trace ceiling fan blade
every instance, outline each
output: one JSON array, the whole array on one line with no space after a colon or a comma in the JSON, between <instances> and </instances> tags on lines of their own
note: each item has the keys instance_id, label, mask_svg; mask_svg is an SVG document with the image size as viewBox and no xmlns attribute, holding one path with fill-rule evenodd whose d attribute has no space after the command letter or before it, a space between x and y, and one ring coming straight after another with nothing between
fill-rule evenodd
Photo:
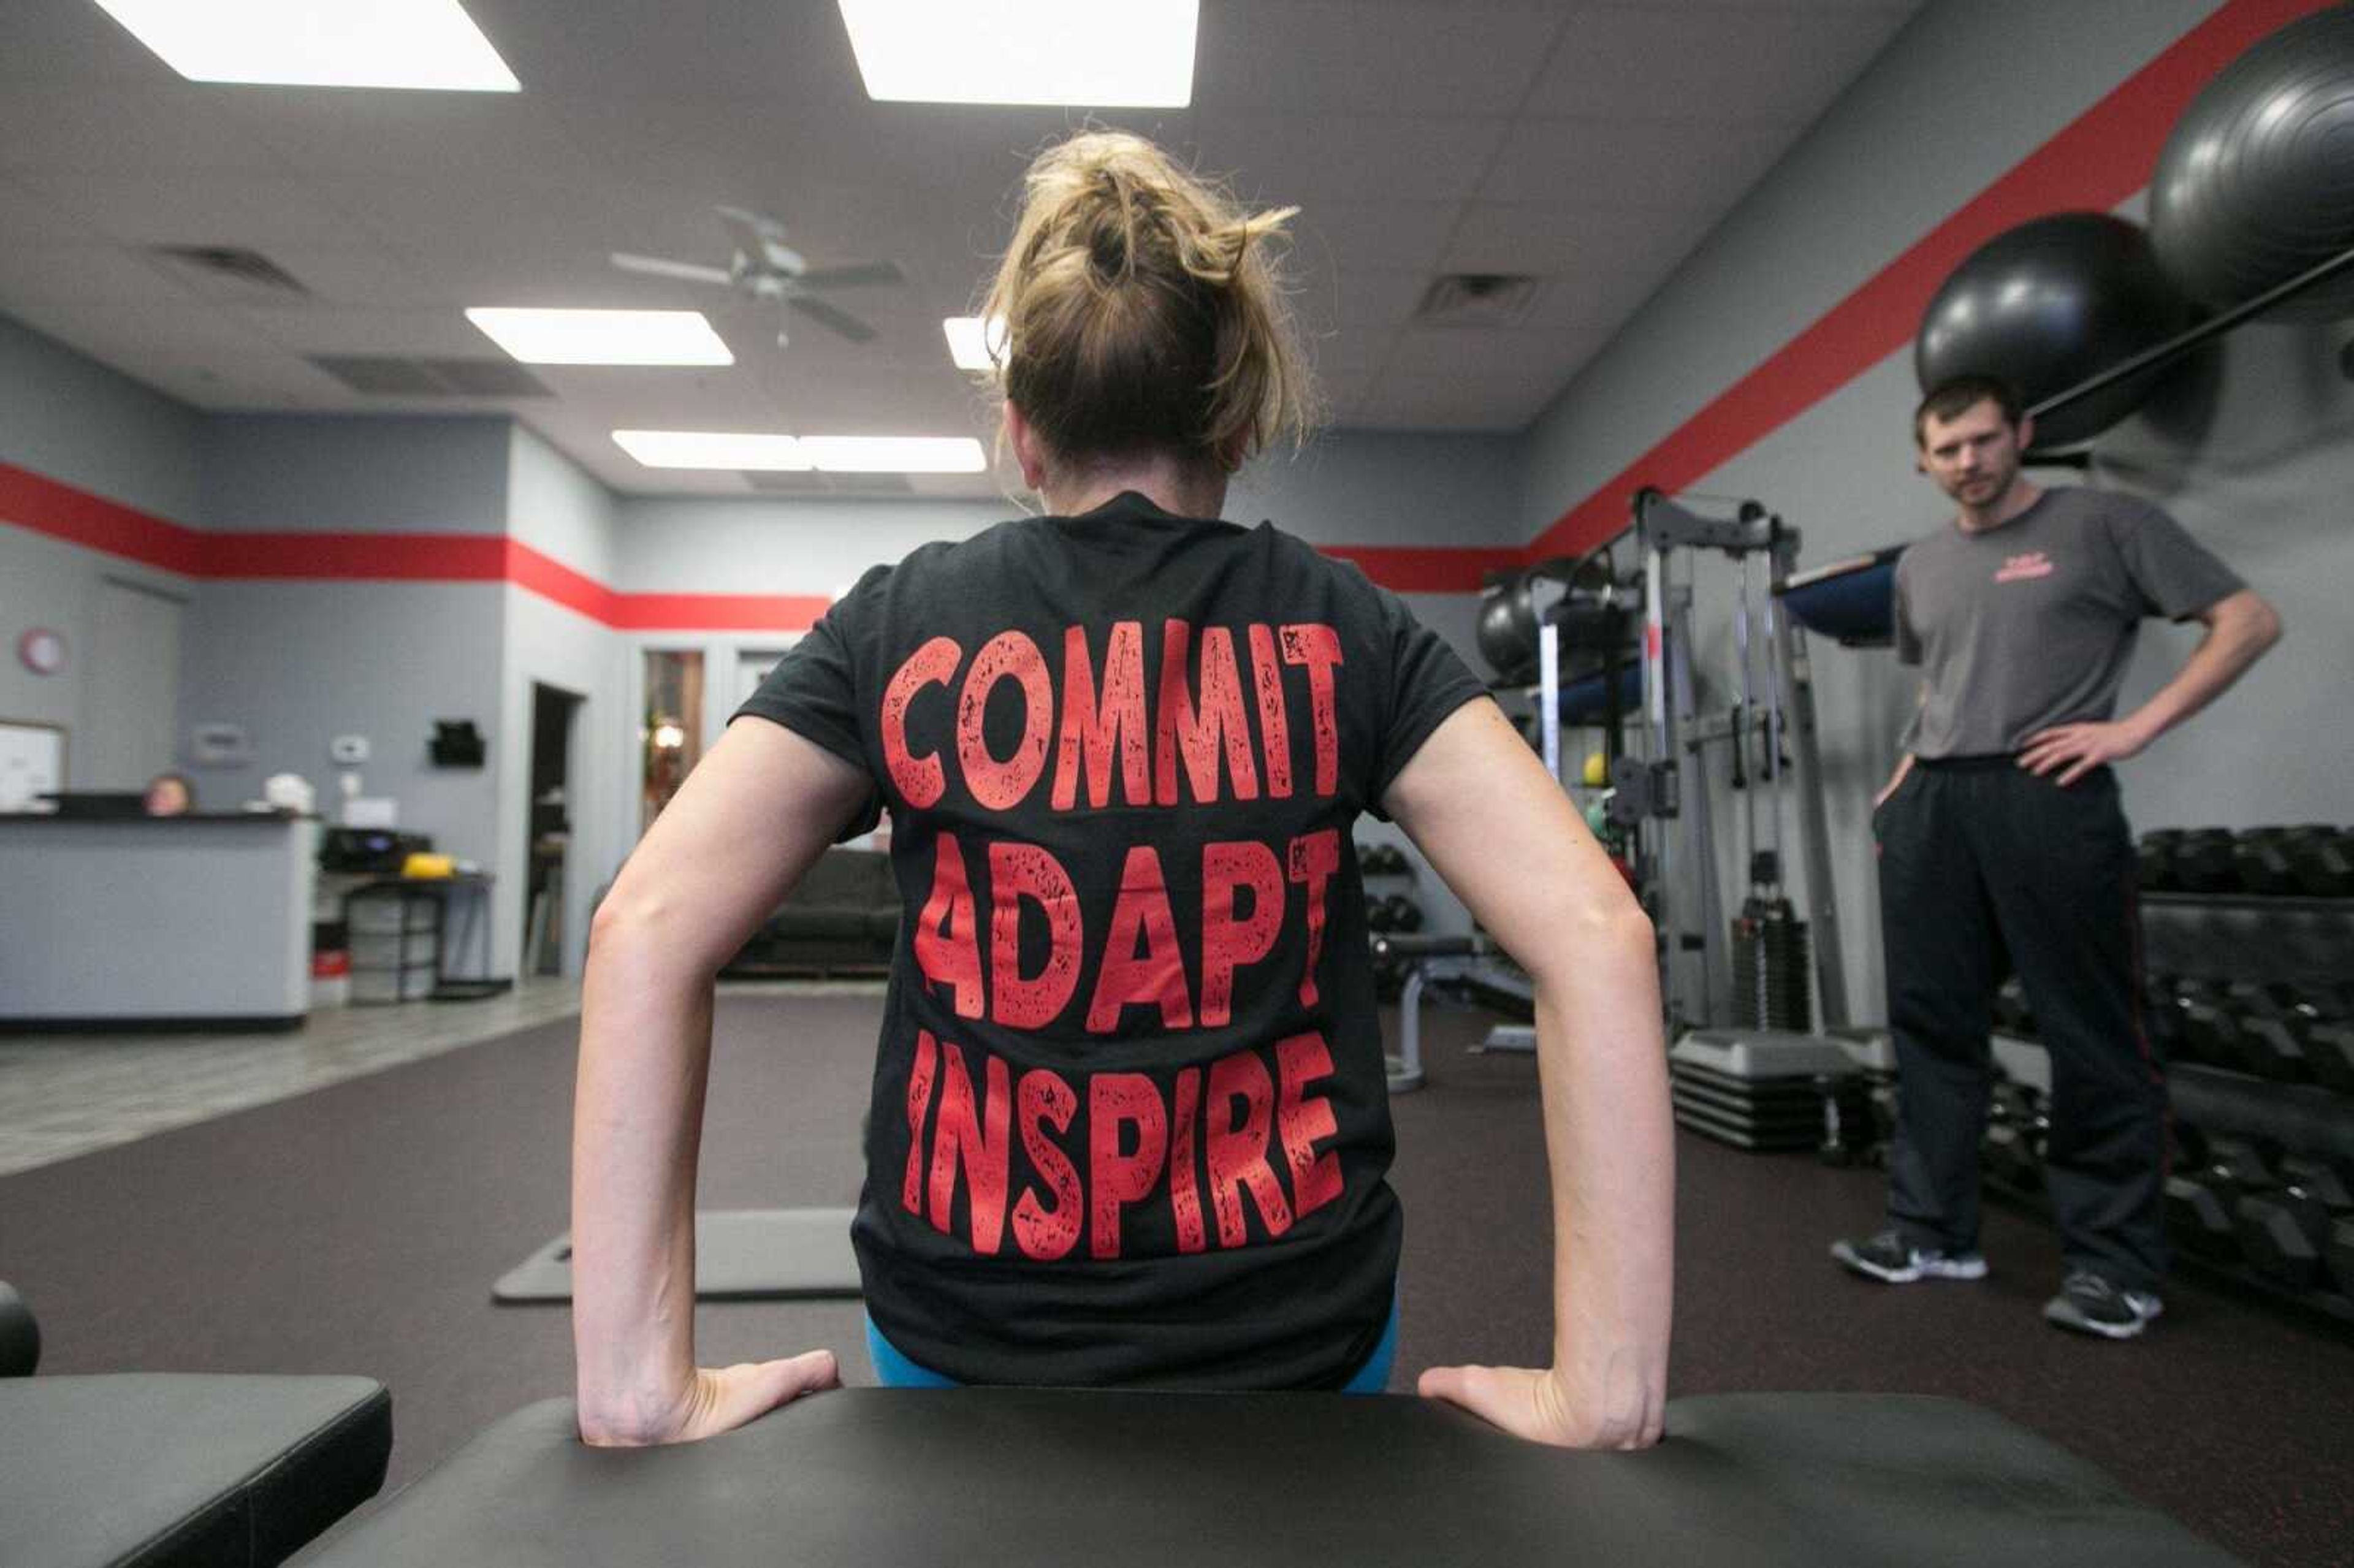
<instances>
[{"instance_id":1,"label":"ceiling fan blade","mask_svg":"<svg viewBox=\"0 0 2354 1568\"><path fill-rule=\"evenodd\" d=\"M610 255L610 263L620 270L642 274L726 285L733 281L731 273L726 268L616 252Z\"/></svg>"},{"instance_id":2,"label":"ceiling fan blade","mask_svg":"<svg viewBox=\"0 0 2354 1568\"><path fill-rule=\"evenodd\" d=\"M801 288L836 288L902 283L907 278L897 264L886 260L809 270L800 274L796 281Z\"/></svg>"},{"instance_id":3,"label":"ceiling fan blade","mask_svg":"<svg viewBox=\"0 0 2354 1568\"><path fill-rule=\"evenodd\" d=\"M816 299L796 296L786 301L789 306L826 326L850 342L863 344L876 337L875 330L865 323L831 304Z\"/></svg>"},{"instance_id":4,"label":"ceiling fan blade","mask_svg":"<svg viewBox=\"0 0 2354 1568\"><path fill-rule=\"evenodd\" d=\"M744 208L722 205L714 209L726 221L740 231L758 254L763 257L771 268L797 276L807 268L801 255L784 244L785 227L780 221Z\"/></svg>"}]
</instances>

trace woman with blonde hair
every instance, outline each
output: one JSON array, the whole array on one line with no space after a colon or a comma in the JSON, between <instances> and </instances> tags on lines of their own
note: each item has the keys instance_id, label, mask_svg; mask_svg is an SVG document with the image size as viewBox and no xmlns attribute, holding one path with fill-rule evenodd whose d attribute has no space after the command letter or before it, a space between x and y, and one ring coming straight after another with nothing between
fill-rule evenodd
<instances>
[{"instance_id":1,"label":"woman with blonde hair","mask_svg":"<svg viewBox=\"0 0 2354 1568\"><path fill-rule=\"evenodd\" d=\"M597 916L586 981L574 1150L575 1324L580 1430L594 1445L679 1442L726 1430L839 1379L832 1352L699 1370L693 1351L693 1197L716 972L831 842L869 831L887 808L903 916L879 1040L856 1245L875 1371L885 1383L1381 1390L1394 1350L1402 1213L1385 1177L1394 1145L1352 827L1361 811L1395 820L1477 917L1533 975L1553 1206L1556 1327L1546 1368L1434 1368L1418 1386L1532 1440L1634 1447L1659 1436L1670 1319L1672 1154L1651 927L1565 798L1456 655L1391 594L1274 527L1220 521L1229 474L1255 451L1308 430L1313 397L1272 256L1288 212L1248 213L1137 137L1089 132L1041 154L983 315L1002 320L1003 440L1046 511L871 570L778 665L633 853ZM1490 1223L1535 1216L1530 1192Z\"/></svg>"}]
</instances>

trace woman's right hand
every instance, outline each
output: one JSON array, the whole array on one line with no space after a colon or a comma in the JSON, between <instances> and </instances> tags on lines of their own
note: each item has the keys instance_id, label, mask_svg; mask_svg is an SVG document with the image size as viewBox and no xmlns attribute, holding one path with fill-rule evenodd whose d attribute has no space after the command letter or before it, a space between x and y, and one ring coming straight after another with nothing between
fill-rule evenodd
<instances>
[{"instance_id":1,"label":"woman's right hand","mask_svg":"<svg viewBox=\"0 0 2354 1568\"><path fill-rule=\"evenodd\" d=\"M712 1369L697 1368L689 1383L673 1395L642 1400L599 1400L584 1394L579 1404L579 1429L583 1442L591 1446L632 1447L691 1442L741 1427L802 1395L840 1387L838 1365L832 1351L817 1350L790 1358Z\"/></svg>"}]
</instances>

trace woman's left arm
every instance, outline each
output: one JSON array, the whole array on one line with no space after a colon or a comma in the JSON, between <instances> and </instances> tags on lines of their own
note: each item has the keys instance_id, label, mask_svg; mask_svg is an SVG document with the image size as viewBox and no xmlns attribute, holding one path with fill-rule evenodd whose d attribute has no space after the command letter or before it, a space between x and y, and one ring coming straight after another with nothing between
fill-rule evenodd
<instances>
[{"instance_id":1,"label":"woman's left arm","mask_svg":"<svg viewBox=\"0 0 2354 1568\"><path fill-rule=\"evenodd\" d=\"M732 725L658 817L601 903L593 925L584 984L572 1154L573 1320L579 1431L594 1446L631 1446L686 1441L738 1426L801 1393L839 1383L831 1351L715 1370L698 1369L694 1351L694 1207L716 975L849 821L872 788L864 770L782 726L758 717Z\"/></svg>"}]
</instances>

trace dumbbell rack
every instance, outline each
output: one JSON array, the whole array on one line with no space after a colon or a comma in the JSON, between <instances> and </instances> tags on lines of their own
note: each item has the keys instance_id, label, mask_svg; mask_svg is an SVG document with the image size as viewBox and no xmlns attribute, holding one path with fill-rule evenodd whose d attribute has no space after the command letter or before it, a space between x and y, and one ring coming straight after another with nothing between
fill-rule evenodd
<instances>
[{"instance_id":1,"label":"dumbbell rack","mask_svg":"<svg viewBox=\"0 0 2354 1568\"><path fill-rule=\"evenodd\" d=\"M2346 982L2354 948L2354 898L2152 890L2141 894L2144 964L2148 974L2213 982L2264 981L2327 986ZM2331 1161L2354 1175L2354 1097L2321 1085L2281 1082L2208 1063L2175 1061L2167 1068L2175 1120L2213 1136L2269 1140L2294 1153ZM2177 1245L2177 1266L2279 1302L2354 1324L2354 1282L2327 1279L2314 1290L2295 1289L2246 1265L2203 1256ZM1997 1033L1997 1062L2042 1071L2041 1046L2026 1034ZM2041 1193L1988 1171L1986 1189L2049 1213Z\"/></svg>"}]
</instances>

